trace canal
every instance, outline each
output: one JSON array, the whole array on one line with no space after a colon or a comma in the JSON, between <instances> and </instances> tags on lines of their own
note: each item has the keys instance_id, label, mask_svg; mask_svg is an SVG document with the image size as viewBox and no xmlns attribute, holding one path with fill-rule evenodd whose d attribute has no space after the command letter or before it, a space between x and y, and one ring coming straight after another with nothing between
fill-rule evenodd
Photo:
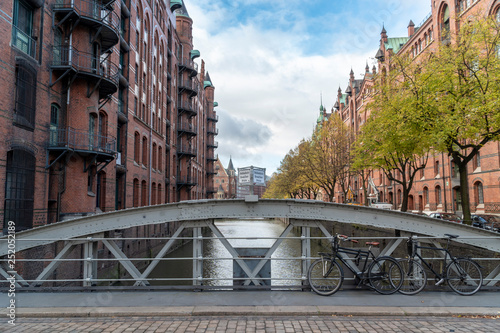
<instances>
[{"instance_id":1,"label":"canal","mask_svg":"<svg viewBox=\"0 0 500 333\"><path fill-rule=\"evenodd\" d=\"M214 223L234 248L270 248L286 227L285 223L273 220L261 219L257 220L230 220ZM212 286L233 286L233 258L219 239L210 239L215 236L210 232L204 235L203 248L203 257L212 259L205 259L203 263L203 278L208 280L203 281L203 285ZM272 255L271 268L272 286L283 286L300 285L301 269L301 259L280 259L284 258L301 258L301 244L299 239L292 238L284 240ZM170 281L150 281L156 285L192 285L192 243L187 243L166 256L167 259L180 258L187 258L183 260L166 260L161 262L149 276L153 278L179 279ZM287 237L301 237L295 230L290 233ZM314 246L312 251L316 251Z\"/></svg>"}]
</instances>

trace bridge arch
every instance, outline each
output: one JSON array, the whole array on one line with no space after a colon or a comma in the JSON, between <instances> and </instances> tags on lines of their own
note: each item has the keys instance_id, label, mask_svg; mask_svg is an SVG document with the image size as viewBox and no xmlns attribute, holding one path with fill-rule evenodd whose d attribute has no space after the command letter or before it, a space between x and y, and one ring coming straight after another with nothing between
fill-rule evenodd
<instances>
[{"instance_id":1,"label":"bridge arch","mask_svg":"<svg viewBox=\"0 0 500 333\"><path fill-rule=\"evenodd\" d=\"M107 231L164 223L181 222L180 227L143 272L140 272L119 248L113 239L101 240L104 244L139 285L148 285L148 276L168 250L184 228L193 228L193 265L193 284L197 284L194 277L201 276L203 270L201 257L202 247L201 228L208 227L218 237L249 278L245 283L259 284L257 276L260 270L293 227L301 227L304 240L301 241L303 258L311 258L309 235L311 227L319 228L326 237L332 236L321 222L325 221L346 223L390 229L395 229L425 236L440 237L447 233L460 235L455 241L500 253L500 243L497 233L447 221L412 214L366 207L331 203L309 200L282 200L268 199L260 200L255 196L250 196L245 199L223 200L198 200L129 209L79 218L23 231L16 234L16 251L21 251L62 240L67 240L66 244L56 257L61 259L74 245L84 244L84 286L90 286L97 273L97 252L94 237ZM280 237L253 270L242 260L238 259L238 254L213 223L219 219L255 219L258 218L287 218L290 222ZM37 286L56 269L58 262L54 259L31 284L25 281L19 275L16 283L20 287ZM390 255L402 240L394 239L383 249L382 254ZM490 274L492 286L500 279L500 264ZM5 235L0 243L0 257L9 253ZM302 260L302 273L307 271L308 260ZM0 267L0 274L6 277L8 273Z\"/></svg>"}]
</instances>

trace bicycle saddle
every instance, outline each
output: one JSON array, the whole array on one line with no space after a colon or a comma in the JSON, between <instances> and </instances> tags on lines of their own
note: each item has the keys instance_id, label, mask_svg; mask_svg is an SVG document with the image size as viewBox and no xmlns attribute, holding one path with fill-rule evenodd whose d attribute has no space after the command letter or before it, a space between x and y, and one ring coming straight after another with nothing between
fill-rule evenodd
<instances>
[{"instance_id":1,"label":"bicycle saddle","mask_svg":"<svg viewBox=\"0 0 500 333\"><path fill-rule=\"evenodd\" d=\"M451 239L457 238L460 236L458 235L445 234L443 235Z\"/></svg>"},{"instance_id":2,"label":"bicycle saddle","mask_svg":"<svg viewBox=\"0 0 500 333\"><path fill-rule=\"evenodd\" d=\"M365 244L368 245L377 246L381 243L377 242L366 242Z\"/></svg>"}]
</instances>

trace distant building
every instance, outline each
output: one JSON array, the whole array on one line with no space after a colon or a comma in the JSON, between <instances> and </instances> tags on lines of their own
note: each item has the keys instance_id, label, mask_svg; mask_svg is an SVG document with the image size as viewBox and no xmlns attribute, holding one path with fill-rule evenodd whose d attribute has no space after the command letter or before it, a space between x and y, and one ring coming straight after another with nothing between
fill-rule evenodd
<instances>
[{"instance_id":1,"label":"distant building","mask_svg":"<svg viewBox=\"0 0 500 333\"><path fill-rule=\"evenodd\" d=\"M260 199L264 193L266 189L266 169L252 166L248 166L250 167L238 168L238 181L237 198L243 198L248 195L257 195Z\"/></svg>"},{"instance_id":2,"label":"distant building","mask_svg":"<svg viewBox=\"0 0 500 333\"><path fill-rule=\"evenodd\" d=\"M216 192L216 199L231 199L236 198L237 181L236 172L231 157L226 170L220 160L221 159L217 159L215 165L214 188Z\"/></svg>"}]
</instances>

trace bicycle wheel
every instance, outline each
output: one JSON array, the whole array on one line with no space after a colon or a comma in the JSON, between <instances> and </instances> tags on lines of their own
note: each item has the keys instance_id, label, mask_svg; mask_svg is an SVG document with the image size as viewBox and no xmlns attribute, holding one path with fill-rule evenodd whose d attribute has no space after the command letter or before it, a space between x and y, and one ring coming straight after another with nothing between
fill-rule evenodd
<instances>
[{"instance_id":1,"label":"bicycle wheel","mask_svg":"<svg viewBox=\"0 0 500 333\"><path fill-rule=\"evenodd\" d=\"M423 290L426 284L427 280L427 276L425 271L423 267L419 262L414 260L403 259L398 261L398 262L403 270L404 276L403 284L399 290L400 293L406 295L414 295L418 293Z\"/></svg>"},{"instance_id":2,"label":"bicycle wheel","mask_svg":"<svg viewBox=\"0 0 500 333\"><path fill-rule=\"evenodd\" d=\"M447 279L448 283L452 290L461 295L473 295L481 288L483 279L481 271L477 263L469 259L461 258L451 262L446 269Z\"/></svg>"},{"instance_id":3,"label":"bicycle wheel","mask_svg":"<svg viewBox=\"0 0 500 333\"><path fill-rule=\"evenodd\" d=\"M381 294L385 294L386 295L394 293L399 290L403 282L404 277L402 268L394 258L390 257L379 257L374 260L370 266L368 270L368 278L371 285L375 290Z\"/></svg>"},{"instance_id":4,"label":"bicycle wheel","mask_svg":"<svg viewBox=\"0 0 500 333\"><path fill-rule=\"evenodd\" d=\"M324 296L331 295L338 291L342 284L344 276L343 271L341 267L336 261L328 259L317 259L310 267L308 273L308 279L310 287L318 294Z\"/></svg>"}]
</instances>

